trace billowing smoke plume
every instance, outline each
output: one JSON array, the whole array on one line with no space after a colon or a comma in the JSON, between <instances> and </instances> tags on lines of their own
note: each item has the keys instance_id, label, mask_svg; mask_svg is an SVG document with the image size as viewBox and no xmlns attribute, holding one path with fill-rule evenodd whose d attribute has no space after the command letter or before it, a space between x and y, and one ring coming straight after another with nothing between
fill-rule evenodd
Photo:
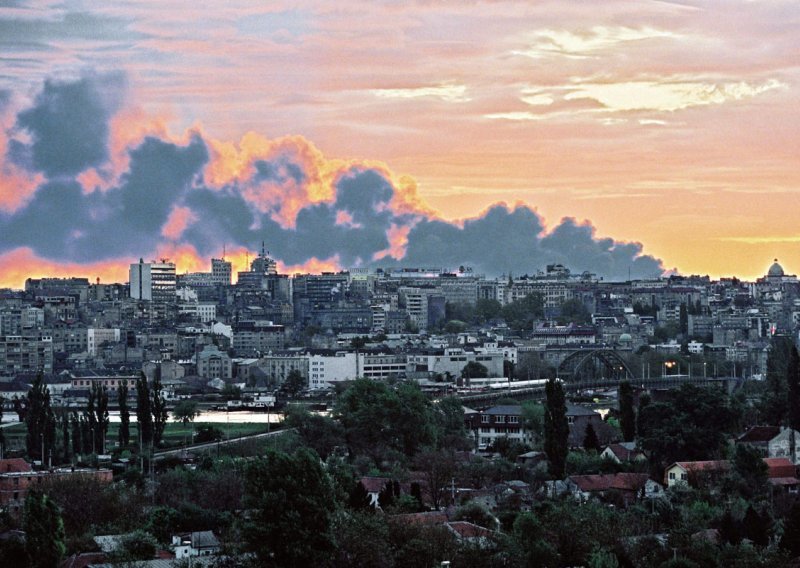
<instances>
[{"instance_id":1,"label":"billowing smoke plume","mask_svg":"<svg viewBox=\"0 0 800 568\"><path fill-rule=\"evenodd\" d=\"M92 75L73 82L47 82L31 104L17 113L0 139L3 156L0 165L0 256L25 248L44 260L84 264L154 256L160 251L181 249L203 258L220 254L224 244L255 249L265 240L272 255L291 267L324 260L342 267L399 265L452 267L466 264L487 275L536 271L548 263L559 262L577 271L588 270L611 279L662 274L662 262L642 253L641 244L595 238L593 226L567 218L548 232L538 214L527 206L495 205L479 216L456 223L439 218L418 196L412 179L395 177L383 163L326 159L311 143L299 137L270 140L251 133L235 144L216 141L197 130L178 140L170 137L163 128L146 128L123 116L124 77ZM29 180L29 185L8 182L15 179Z\"/></svg>"}]
</instances>

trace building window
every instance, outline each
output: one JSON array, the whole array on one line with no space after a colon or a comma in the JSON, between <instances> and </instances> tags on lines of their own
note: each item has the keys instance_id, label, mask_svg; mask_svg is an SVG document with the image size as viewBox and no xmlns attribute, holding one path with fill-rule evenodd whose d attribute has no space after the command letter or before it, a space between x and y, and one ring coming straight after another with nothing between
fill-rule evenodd
<instances>
[{"instance_id":1,"label":"building window","mask_svg":"<svg viewBox=\"0 0 800 568\"><path fill-rule=\"evenodd\" d=\"M688 479L688 474L686 473L681 473L681 480L683 481L687 481Z\"/></svg>"},{"instance_id":2,"label":"building window","mask_svg":"<svg viewBox=\"0 0 800 568\"><path fill-rule=\"evenodd\" d=\"M482 415L481 418L481 423L488 424L489 422L489 416L487 415Z\"/></svg>"},{"instance_id":3,"label":"building window","mask_svg":"<svg viewBox=\"0 0 800 568\"><path fill-rule=\"evenodd\" d=\"M674 480L676 477L675 472L670 472L669 474L669 478L670 480Z\"/></svg>"},{"instance_id":4,"label":"building window","mask_svg":"<svg viewBox=\"0 0 800 568\"><path fill-rule=\"evenodd\" d=\"M496 416L495 418L495 422L499 424L502 424L506 422L506 416Z\"/></svg>"},{"instance_id":5,"label":"building window","mask_svg":"<svg viewBox=\"0 0 800 568\"><path fill-rule=\"evenodd\" d=\"M574 417L572 416L568 416L567 418L568 424L573 424L574 422Z\"/></svg>"},{"instance_id":6,"label":"building window","mask_svg":"<svg viewBox=\"0 0 800 568\"><path fill-rule=\"evenodd\" d=\"M509 416L509 423L514 424L518 424L519 422L519 417L517 416Z\"/></svg>"}]
</instances>

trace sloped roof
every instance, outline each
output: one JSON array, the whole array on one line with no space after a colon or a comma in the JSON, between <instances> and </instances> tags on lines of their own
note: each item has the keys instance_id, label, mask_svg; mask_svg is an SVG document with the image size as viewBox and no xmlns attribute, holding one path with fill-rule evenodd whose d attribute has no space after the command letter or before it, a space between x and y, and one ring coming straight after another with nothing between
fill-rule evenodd
<instances>
[{"instance_id":1,"label":"sloped roof","mask_svg":"<svg viewBox=\"0 0 800 568\"><path fill-rule=\"evenodd\" d=\"M500 405L498 406L490 407L483 412L483 414L494 415L522 415L522 407L518 405Z\"/></svg>"},{"instance_id":2,"label":"sloped roof","mask_svg":"<svg viewBox=\"0 0 800 568\"><path fill-rule=\"evenodd\" d=\"M628 461L644 455L641 451L628 447L631 444L617 443L612 443L606 447L615 457L621 461Z\"/></svg>"},{"instance_id":3,"label":"sloped roof","mask_svg":"<svg viewBox=\"0 0 800 568\"><path fill-rule=\"evenodd\" d=\"M368 493L377 493L381 492L386 485L391 479L380 477L373 477L365 476L360 479L360 482Z\"/></svg>"},{"instance_id":4,"label":"sloped roof","mask_svg":"<svg viewBox=\"0 0 800 568\"><path fill-rule=\"evenodd\" d=\"M604 491L613 489L625 491L638 491L644 486L649 478L649 475L645 473L618 473L613 474L577 475L568 477L583 491L587 492Z\"/></svg>"},{"instance_id":5,"label":"sloped roof","mask_svg":"<svg viewBox=\"0 0 800 568\"><path fill-rule=\"evenodd\" d=\"M675 462L666 469L670 469L676 465L681 467L688 472L691 471L695 472L708 471L722 471L730 469L730 462L726 460L708 460L704 461L695 461Z\"/></svg>"},{"instance_id":6,"label":"sloped roof","mask_svg":"<svg viewBox=\"0 0 800 568\"><path fill-rule=\"evenodd\" d=\"M593 410L580 405L572 404L567 403L566 406L566 416L591 416L598 415L600 414Z\"/></svg>"},{"instance_id":7,"label":"sloped roof","mask_svg":"<svg viewBox=\"0 0 800 568\"><path fill-rule=\"evenodd\" d=\"M0 459L0 474L5 473L23 473L32 471L31 466L23 458L10 458L6 459Z\"/></svg>"},{"instance_id":8,"label":"sloped roof","mask_svg":"<svg viewBox=\"0 0 800 568\"><path fill-rule=\"evenodd\" d=\"M413 525L438 525L446 523L448 520L446 513L443 511L431 511L427 512L413 513L393 515L390 518L398 521L404 524Z\"/></svg>"},{"instance_id":9,"label":"sloped roof","mask_svg":"<svg viewBox=\"0 0 800 568\"><path fill-rule=\"evenodd\" d=\"M763 461L768 467L768 477L771 479L777 478L792 477L796 477L796 467L789 458L782 457L784 458L764 458Z\"/></svg>"},{"instance_id":10,"label":"sloped roof","mask_svg":"<svg viewBox=\"0 0 800 568\"><path fill-rule=\"evenodd\" d=\"M220 545L219 541L212 531L199 531L191 533L191 544L194 549L214 547L218 547Z\"/></svg>"},{"instance_id":11,"label":"sloped roof","mask_svg":"<svg viewBox=\"0 0 800 568\"><path fill-rule=\"evenodd\" d=\"M737 438L737 442L749 443L758 442L768 442L777 436L781 431L779 427L775 426L753 426L743 434Z\"/></svg>"},{"instance_id":12,"label":"sloped roof","mask_svg":"<svg viewBox=\"0 0 800 568\"><path fill-rule=\"evenodd\" d=\"M456 534L460 538L465 539L488 538L492 536L493 532L490 530L475 524L465 521L455 521L447 523L448 528Z\"/></svg>"}]
</instances>

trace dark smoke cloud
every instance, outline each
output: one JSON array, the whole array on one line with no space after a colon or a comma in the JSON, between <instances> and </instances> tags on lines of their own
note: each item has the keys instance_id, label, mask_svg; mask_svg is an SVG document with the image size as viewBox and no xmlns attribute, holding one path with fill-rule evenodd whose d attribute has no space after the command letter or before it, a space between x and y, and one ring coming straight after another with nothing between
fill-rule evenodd
<instances>
[{"instance_id":1,"label":"dark smoke cloud","mask_svg":"<svg viewBox=\"0 0 800 568\"><path fill-rule=\"evenodd\" d=\"M495 205L481 215L458 224L431 217L412 208L392 205L400 196L392 181L379 169L358 165L340 166L329 200L309 199L308 186L322 179L318 164L307 157L315 152L309 143L293 139L292 144L303 146L295 151L289 146L252 162L252 175L215 185L209 182L204 172L213 158L209 143L198 133L182 144L150 136L128 151L128 167L112 188L88 191L76 179L86 168L103 168L109 158L109 121L120 106L123 78L89 76L73 82L47 82L31 107L19 113L6 159L48 178L23 206L12 213L0 213L0 253L25 246L46 259L80 262L152 255L161 244L191 245L202 257L220 253L223 244L257 249L264 240L272 255L290 265L338 256L340 266L470 266L487 275L530 272L557 261L576 271L588 270L612 279L662 274L662 262L642 253L642 245L595 237L593 226L567 218L548 233L539 215L528 206ZM400 228L408 229L404 257L398 260L388 256L389 236ZM191 212L178 236L164 237L164 226L177 207ZM300 203L292 215L285 214L288 203Z\"/></svg>"},{"instance_id":2,"label":"dark smoke cloud","mask_svg":"<svg viewBox=\"0 0 800 568\"><path fill-rule=\"evenodd\" d=\"M76 82L63 82L47 81L42 91L36 98L35 106L18 114L16 127L30 135L30 144L14 139L10 146L11 157L17 164L32 170L38 170L50 177L61 175L75 175L89 167L102 165L108 158L109 120L119 107L122 100L123 79L120 74L101 77L87 76Z\"/></svg>"}]
</instances>

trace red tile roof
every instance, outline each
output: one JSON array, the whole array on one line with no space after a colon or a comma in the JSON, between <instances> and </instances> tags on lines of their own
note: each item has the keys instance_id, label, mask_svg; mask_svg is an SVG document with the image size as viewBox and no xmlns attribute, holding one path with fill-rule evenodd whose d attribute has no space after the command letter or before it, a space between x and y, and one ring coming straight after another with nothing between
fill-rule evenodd
<instances>
[{"instance_id":1,"label":"red tile roof","mask_svg":"<svg viewBox=\"0 0 800 568\"><path fill-rule=\"evenodd\" d=\"M706 461L697 461L677 462L668 467L667 469L671 469L674 465L678 465L688 472L691 471L724 471L730 469L730 462L726 460L710 460Z\"/></svg>"},{"instance_id":2,"label":"red tile roof","mask_svg":"<svg viewBox=\"0 0 800 568\"><path fill-rule=\"evenodd\" d=\"M493 532L483 527L466 521L456 521L447 523L448 526L458 537L467 539L484 538L488 538L492 536Z\"/></svg>"},{"instance_id":3,"label":"red tile roof","mask_svg":"<svg viewBox=\"0 0 800 568\"><path fill-rule=\"evenodd\" d=\"M19 473L32 471L31 466L23 458L11 458L7 459L0 459L0 474L5 473Z\"/></svg>"},{"instance_id":4,"label":"red tile roof","mask_svg":"<svg viewBox=\"0 0 800 568\"><path fill-rule=\"evenodd\" d=\"M625 491L638 491L643 487L649 478L649 475L645 473L619 473L615 474L575 475L568 478L577 485L583 492L605 491L613 489Z\"/></svg>"},{"instance_id":5,"label":"red tile roof","mask_svg":"<svg viewBox=\"0 0 800 568\"><path fill-rule=\"evenodd\" d=\"M777 478L794 477L796 476L796 467L789 458L764 458L763 460L768 467L768 477L771 479Z\"/></svg>"},{"instance_id":6,"label":"red tile roof","mask_svg":"<svg viewBox=\"0 0 800 568\"><path fill-rule=\"evenodd\" d=\"M387 478L377 477L370 477L366 476L361 478L360 482L368 493L380 493L386 485L386 484L391 481Z\"/></svg>"},{"instance_id":7,"label":"red tile roof","mask_svg":"<svg viewBox=\"0 0 800 568\"><path fill-rule=\"evenodd\" d=\"M448 520L446 513L442 511L430 511L428 512L413 513L393 515L390 518L404 524L415 525L440 525L446 523Z\"/></svg>"}]
</instances>

